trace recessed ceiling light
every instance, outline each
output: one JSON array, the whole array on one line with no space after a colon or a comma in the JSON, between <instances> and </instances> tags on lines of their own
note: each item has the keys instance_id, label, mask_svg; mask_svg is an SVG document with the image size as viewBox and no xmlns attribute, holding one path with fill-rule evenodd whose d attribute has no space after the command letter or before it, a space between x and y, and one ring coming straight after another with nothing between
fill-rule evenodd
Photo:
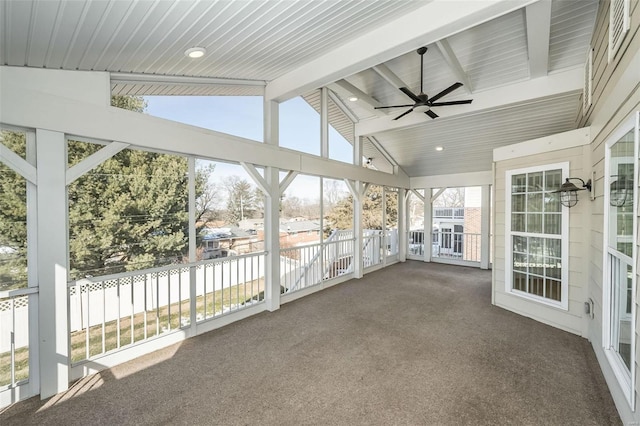
<instances>
[{"instance_id":1,"label":"recessed ceiling light","mask_svg":"<svg viewBox=\"0 0 640 426\"><path fill-rule=\"evenodd\" d=\"M205 55L206 51L206 49L201 47L192 47L194 48L190 48L185 51L185 55L192 59L200 58Z\"/></svg>"},{"instance_id":2,"label":"recessed ceiling light","mask_svg":"<svg viewBox=\"0 0 640 426\"><path fill-rule=\"evenodd\" d=\"M354 96L352 96L348 98L349 101L354 102L358 100L358 97Z\"/></svg>"},{"instance_id":3,"label":"recessed ceiling light","mask_svg":"<svg viewBox=\"0 0 640 426\"><path fill-rule=\"evenodd\" d=\"M444 149L444 147L442 146L436 146L435 149L437 151L443 151Z\"/></svg>"}]
</instances>

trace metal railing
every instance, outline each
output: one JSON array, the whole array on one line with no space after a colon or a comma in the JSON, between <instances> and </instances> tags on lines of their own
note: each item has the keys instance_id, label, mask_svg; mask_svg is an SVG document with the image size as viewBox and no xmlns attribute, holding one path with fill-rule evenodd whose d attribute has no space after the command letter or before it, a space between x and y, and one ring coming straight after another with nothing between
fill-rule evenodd
<instances>
[{"instance_id":1,"label":"metal railing","mask_svg":"<svg viewBox=\"0 0 640 426\"><path fill-rule=\"evenodd\" d=\"M0 292L0 390L15 388L29 381L29 361L30 356L29 339L29 308L30 298L37 297L38 288L25 288Z\"/></svg>"},{"instance_id":2,"label":"metal railing","mask_svg":"<svg viewBox=\"0 0 640 426\"><path fill-rule=\"evenodd\" d=\"M264 252L135 271L99 277L86 278L68 283L70 340L71 362L75 363L127 347L191 325L192 315L199 322L245 308L264 299ZM195 279L195 294L192 293L191 279ZM191 314L194 305L195 315Z\"/></svg>"}]
</instances>

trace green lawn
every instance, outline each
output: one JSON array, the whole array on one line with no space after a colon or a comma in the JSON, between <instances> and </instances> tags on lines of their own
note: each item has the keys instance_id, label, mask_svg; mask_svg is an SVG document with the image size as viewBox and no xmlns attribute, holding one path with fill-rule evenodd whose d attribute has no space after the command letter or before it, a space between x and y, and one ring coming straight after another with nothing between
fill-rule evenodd
<instances>
[{"instance_id":1,"label":"green lawn","mask_svg":"<svg viewBox=\"0 0 640 426\"><path fill-rule=\"evenodd\" d=\"M181 319L188 322L190 318L190 301L186 300L153 310L133 315L133 339L134 343L145 339L145 328L147 339L168 331L180 328ZM225 308L243 303L251 299L253 293L253 299L264 300L264 278L249 282L233 286L197 297L196 302L196 313L198 321L221 314ZM131 316L120 318L120 324L115 320L104 324L104 352L118 348L118 327L120 331L120 347L131 344L131 337L132 331ZM87 359L87 329L71 333L71 359L72 363ZM89 358L103 353L102 324L88 328L88 344ZM28 379L28 348L21 348L16 350L16 381ZM0 353L0 387L11 383L10 358L10 352Z\"/></svg>"}]
</instances>

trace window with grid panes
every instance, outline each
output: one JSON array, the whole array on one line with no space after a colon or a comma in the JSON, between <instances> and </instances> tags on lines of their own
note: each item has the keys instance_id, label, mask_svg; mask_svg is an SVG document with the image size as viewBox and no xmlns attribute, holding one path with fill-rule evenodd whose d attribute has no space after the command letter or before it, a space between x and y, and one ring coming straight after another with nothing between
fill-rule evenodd
<instances>
[{"instance_id":1,"label":"window with grid panes","mask_svg":"<svg viewBox=\"0 0 640 426\"><path fill-rule=\"evenodd\" d=\"M562 304L566 296L563 292L562 278L563 266L563 213L558 194L554 193L562 184L563 168L553 168L547 169L539 168L508 172L507 180L509 185L507 201L510 207L510 213L507 221L511 262L507 266L511 292L539 299L556 304Z\"/></svg>"}]
</instances>

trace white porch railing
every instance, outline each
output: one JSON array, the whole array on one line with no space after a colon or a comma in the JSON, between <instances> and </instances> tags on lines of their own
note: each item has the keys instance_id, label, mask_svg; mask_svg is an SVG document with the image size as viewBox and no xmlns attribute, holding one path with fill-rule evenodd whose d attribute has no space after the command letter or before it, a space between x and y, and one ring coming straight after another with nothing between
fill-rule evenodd
<instances>
[{"instance_id":1,"label":"white porch railing","mask_svg":"<svg viewBox=\"0 0 640 426\"><path fill-rule=\"evenodd\" d=\"M70 340L70 350L72 364L152 339L163 334L189 326L192 318L191 309L195 304L195 317L197 322L203 321L245 308L264 299L264 251L240 256L215 259L180 265L173 265L106 276L81 279L68 283ZM195 279L195 294L191 294L191 279Z\"/></svg>"},{"instance_id":2,"label":"white porch railing","mask_svg":"<svg viewBox=\"0 0 640 426\"><path fill-rule=\"evenodd\" d=\"M384 235L382 230L365 230L363 238L363 266L365 269L382 263L384 259Z\"/></svg>"},{"instance_id":3,"label":"white porch railing","mask_svg":"<svg viewBox=\"0 0 640 426\"><path fill-rule=\"evenodd\" d=\"M0 391L15 388L29 381L29 360L30 356L29 339L29 307L30 299L37 297L38 288L25 288L0 292Z\"/></svg>"},{"instance_id":4,"label":"white porch railing","mask_svg":"<svg viewBox=\"0 0 640 426\"><path fill-rule=\"evenodd\" d=\"M432 232L432 258L448 259L472 262L480 262L481 258L481 234L477 233L472 233L445 231L440 230Z\"/></svg>"},{"instance_id":5,"label":"white porch railing","mask_svg":"<svg viewBox=\"0 0 640 426\"><path fill-rule=\"evenodd\" d=\"M431 243L431 255L433 259L444 259L456 261L471 262L480 262L481 258L481 234L445 231L435 231L430 234L425 234L423 230L411 230L408 234L408 247L407 254L411 256L423 256L425 247L425 238L427 243Z\"/></svg>"},{"instance_id":6,"label":"white porch railing","mask_svg":"<svg viewBox=\"0 0 640 426\"><path fill-rule=\"evenodd\" d=\"M281 277L280 281L283 292L289 293L318 284L323 281L353 272L354 245L353 233L350 229L341 231L334 231L330 237L324 242L302 246L280 249Z\"/></svg>"}]
</instances>

